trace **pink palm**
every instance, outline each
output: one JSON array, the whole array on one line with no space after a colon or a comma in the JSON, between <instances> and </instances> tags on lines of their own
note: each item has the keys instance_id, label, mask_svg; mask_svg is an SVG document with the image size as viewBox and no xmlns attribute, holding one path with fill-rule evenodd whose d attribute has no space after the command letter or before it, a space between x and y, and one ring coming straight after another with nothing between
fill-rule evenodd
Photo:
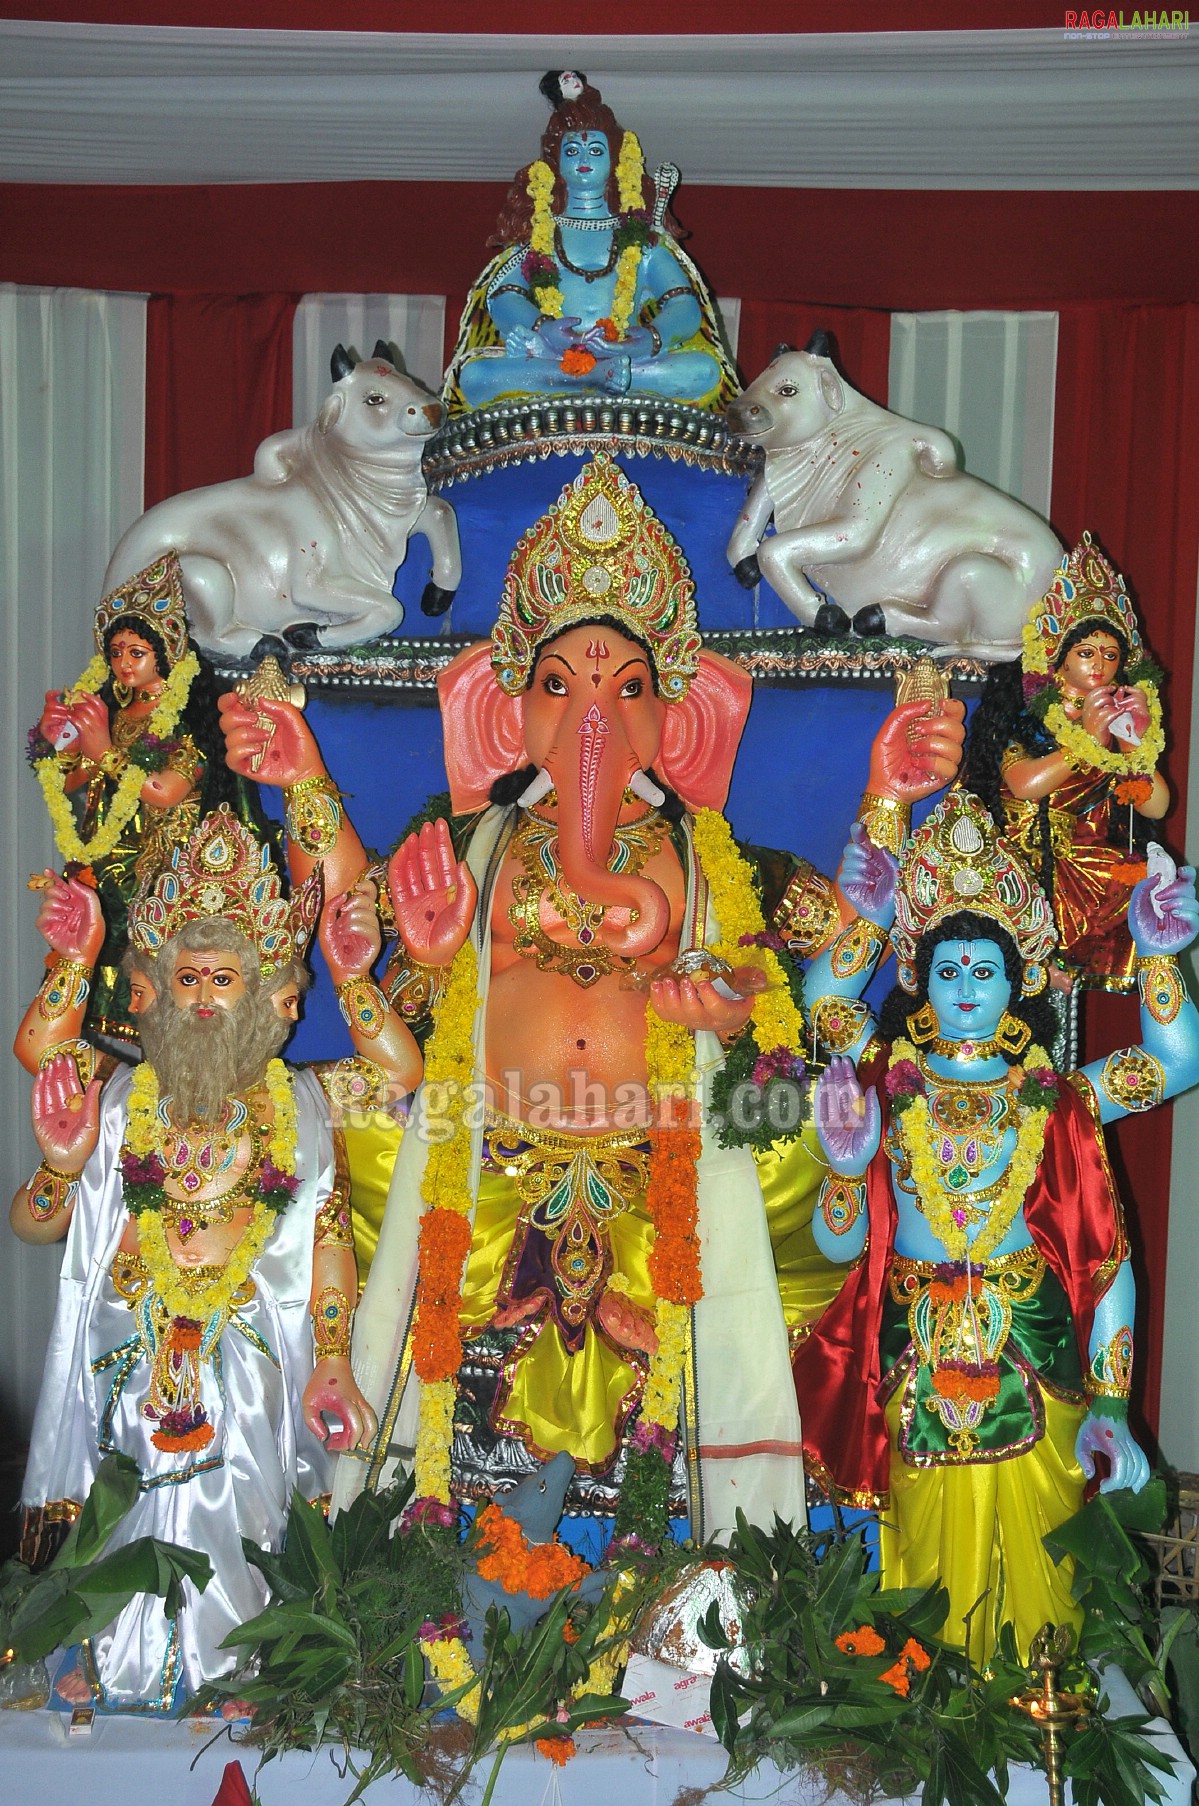
<instances>
[{"instance_id":1,"label":"pink palm","mask_svg":"<svg viewBox=\"0 0 1199 1806\"><path fill-rule=\"evenodd\" d=\"M387 872L396 921L408 951L425 965L447 966L467 938L477 902L477 890L467 866L455 860L447 822L425 823L418 834L409 835L392 856Z\"/></svg>"}]
</instances>

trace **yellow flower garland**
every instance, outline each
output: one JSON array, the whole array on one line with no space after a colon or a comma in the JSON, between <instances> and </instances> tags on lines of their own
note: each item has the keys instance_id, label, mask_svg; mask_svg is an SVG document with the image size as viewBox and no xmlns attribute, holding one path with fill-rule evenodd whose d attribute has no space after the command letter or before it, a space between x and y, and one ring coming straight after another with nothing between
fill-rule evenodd
<instances>
[{"instance_id":1,"label":"yellow flower garland","mask_svg":"<svg viewBox=\"0 0 1199 1806\"><path fill-rule=\"evenodd\" d=\"M981 1264L995 1252L1010 1230L1037 1171L1043 1152L1049 1110L1041 1106L1022 1110L1015 1144L1005 1181L973 1243L969 1239L965 1226L954 1219L953 1210L969 1200L969 1193L954 1197L945 1190L941 1168L932 1146L931 1119L926 1097L917 1094L902 1112L894 1112L897 1131L909 1163L921 1210L952 1260ZM918 1050L902 1037L893 1042L890 1067L906 1061L919 1066ZM1034 1043L1026 1052L1027 1068L1051 1068L1052 1062L1044 1049Z\"/></svg>"},{"instance_id":2,"label":"yellow flower garland","mask_svg":"<svg viewBox=\"0 0 1199 1806\"><path fill-rule=\"evenodd\" d=\"M655 1330L658 1346L650 1357L641 1408L642 1418L673 1432L678 1423L682 1377L690 1336L690 1307L660 1296L655 1303ZM645 1053L648 1090L657 1105L664 1096L688 1093L694 1086L695 1058L693 1033L681 1025L664 1022L651 1007L647 1008Z\"/></svg>"},{"instance_id":3,"label":"yellow flower garland","mask_svg":"<svg viewBox=\"0 0 1199 1806\"><path fill-rule=\"evenodd\" d=\"M526 185L533 207L530 240L531 249L553 261L555 252L552 198L555 182L554 172L544 160L539 159L530 165ZM542 314L551 318L561 318L565 298L557 285L538 288L537 297Z\"/></svg>"},{"instance_id":4,"label":"yellow flower garland","mask_svg":"<svg viewBox=\"0 0 1199 1806\"><path fill-rule=\"evenodd\" d=\"M250 1221L218 1274L196 1289L188 1286L170 1250L160 1210L144 1210L138 1217L139 1253L146 1266L150 1284L172 1317L183 1317L206 1323L216 1314L231 1314L236 1294L248 1279L273 1230L277 1213L261 1202L255 1203Z\"/></svg>"},{"instance_id":5,"label":"yellow flower garland","mask_svg":"<svg viewBox=\"0 0 1199 1806\"><path fill-rule=\"evenodd\" d=\"M282 1059L275 1058L267 1063L263 1081L272 1105L273 1115L268 1151L271 1161L281 1172L291 1175L295 1170L298 1119L290 1074ZM148 1063L142 1062L134 1070L127 1109L125 1144L131 1152L143 1158L153 1153L161 1154L158 1117L160 1093L157 1075Z\"/></svg>"},{"instance_id":6,"label":"yellow flower garland","mask_svg":"<svg viewBox=\"0 0 1199 1806\"><path fill-rule=\"evenodd\" d=\"M1060 702L1051 703L1044 715L1045 726L1060 748L1081 766L1117 776L1153 775L1164 751L1164 732L1161 706L1156 686L1147 680L1140 686L1146 694L1150 721L1139 746L1126 750L1101 746L1080 723L1069 718Z\"/></svg>"},{"instance_id":7,"label":"yellow flower garland","mask_svg":"<svg viewBox=\"0 0 1199 1806\"><path fill-rule=\"evenodd\" d=\"M87 842L80 839L65 788L65 776L55 755L37 761L36 771L52 824L57 846L62 859L88 865L103 859L112 852L136 811L149 774L131 760L121 774L105 820ZM168 740L174 733L200 664L191 650L171 670L155 709L146 721L145 734ZM108 675L107 661L99 655L92 659L66 699L99 692Z\"/></svg>"},{"instance_id":8,"label":"yellow flower garland","mask_svg":"<svg viewBox=\"0 0 1199 1806\"><path fill-rule=\"evenodd\" d=\"M473 1724L477 1722L480 1700L475 1668L463 1642L458 1638L422 1639L421 1646L429 1662L431 1672L443 1692L465 1686L471 1688L454 1706L455 1712L467 1722ZM591 1663L587 1676L573 1687L571 1697L577 1700L588 1694L610 1695L617 1672L627 1659L627 1645L618 1645ZM500 1728L496 1741L503 1743L515 1742L548 1721L539 1718L523 1724Z\"/></svg>"},{"instance_id":9,"label":"yellow flower garland","mask_svg":"<svg viewBox=\"0 0 1199 1806\"><path fill-rule=\"evenodd\" d=\"M759 1053L768 1054L782 1047L797 1054L804 1046L804 1026L777 954L770 948L748 949L741 944L743 937L763 934L765 923L753 884L751 869L738 850L727 820L716 811L701 809L694 818L694 842L701 866L711 889L714 909L720 925L721 939L712 950L735 966L753 959L767 974L768 988L754 998L750 1019Z\"/></svg>"}]
</instances>

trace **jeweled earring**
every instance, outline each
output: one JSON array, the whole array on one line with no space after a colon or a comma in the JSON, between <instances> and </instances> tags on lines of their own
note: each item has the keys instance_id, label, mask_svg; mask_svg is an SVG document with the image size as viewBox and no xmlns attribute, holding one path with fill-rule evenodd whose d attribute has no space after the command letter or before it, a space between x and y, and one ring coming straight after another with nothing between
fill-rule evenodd
<instances>
[{"instance_id":1,"label":"jeweled earring","mask_svg":"<svg viewBox=\"0 0 1199 1806\"><path fill-rule=\"evenodd\" d=\"M1028 1025L1009 1012L1005 1011L994 1037L995 1042L1002 1052L1017 1059L1031 1040L1031 1030Z\"/></svg>"},{"instance_id":2,"label":"jeweled earring","mask_svg":"<svg viewBox=\"0 0 1199 1806\"><path fill-rule=\"evenodd\" d=\"M939 1027L937 1015L930 1001L926 1000L920 1008L907 1016L906 1023L907 1031L912 1041L919 1046L925 1044L937 1035Z\"/></svg>"},{"instance_id":3,"label":"jeweled earring","mask_svg":"<svg viewBox=\"0 0 1199 1806\"><path fill-rule=\"evenodd\" d=\"M1031 963L1025 967L1022 985L1022 994L1027 997L1038 995L1044 990L1048 979L1047 968L1041 963Z\"/></svg>"}]
</instances>

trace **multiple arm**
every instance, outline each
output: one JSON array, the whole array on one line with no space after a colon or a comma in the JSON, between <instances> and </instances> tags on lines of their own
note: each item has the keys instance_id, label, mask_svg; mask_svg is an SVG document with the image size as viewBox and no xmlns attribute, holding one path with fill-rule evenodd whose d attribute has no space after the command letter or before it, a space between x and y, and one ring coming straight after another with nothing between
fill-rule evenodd
<instances>
[{"instance_id":1,"label":"multiple arm","mask_svg":"<svg viewBox=\"0 0 1199 1806\"><path fill-rule=\"evenodd\" d=\"M44 712L39 725L43 737L54 744L68 722L76 728L78 738L56 755L65 772L65 789L70 792L80 788L98 772L114 780L119 777L128 760L113 745L107 707L98 694L83 694L68 707L59 691L46 692ZM196 775L167 766L160 772L148 773L140 791L140 801L161 810L182 802L194 787Z\"/></svg>"},{"instance_id":2,"label":"multiple arm","mask_svg":"<svg viewBox=\"0 0 1199 1806\"><path fill-rule=\"evenodd\" d=\"M44 892L36 924L52 951L45 978L20 1023L14 1043L14 1054L29 1073L36 1074L44 1057L55 1047L81 1037L93 968L104 941L104 924L97 893L75 880L61 880L48 868L44 877Z\"/></svg>"}]
</instances>

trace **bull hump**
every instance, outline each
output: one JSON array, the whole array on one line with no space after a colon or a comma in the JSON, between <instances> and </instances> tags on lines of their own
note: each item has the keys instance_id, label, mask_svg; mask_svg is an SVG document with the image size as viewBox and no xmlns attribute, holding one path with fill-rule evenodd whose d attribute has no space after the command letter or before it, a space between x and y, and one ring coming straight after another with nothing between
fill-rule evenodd
<instances>
[{"instance_id":1,"label":"bull hump","mask_svg":"<svg viewBox=\"0 0 1199 1806\"><path fill-rule=\"evenodd\" d=\"M825 518L848 483L855 480L864 463L878 458L884 451L891 463L899 452L906 453L910 463L913 450L912 424L879 409L879 420L839 419L801 446L768 451L765 464L765 482L774 507L776 526L785 526L792 511L803 523Z\"/></svg>"}]
</instances>

